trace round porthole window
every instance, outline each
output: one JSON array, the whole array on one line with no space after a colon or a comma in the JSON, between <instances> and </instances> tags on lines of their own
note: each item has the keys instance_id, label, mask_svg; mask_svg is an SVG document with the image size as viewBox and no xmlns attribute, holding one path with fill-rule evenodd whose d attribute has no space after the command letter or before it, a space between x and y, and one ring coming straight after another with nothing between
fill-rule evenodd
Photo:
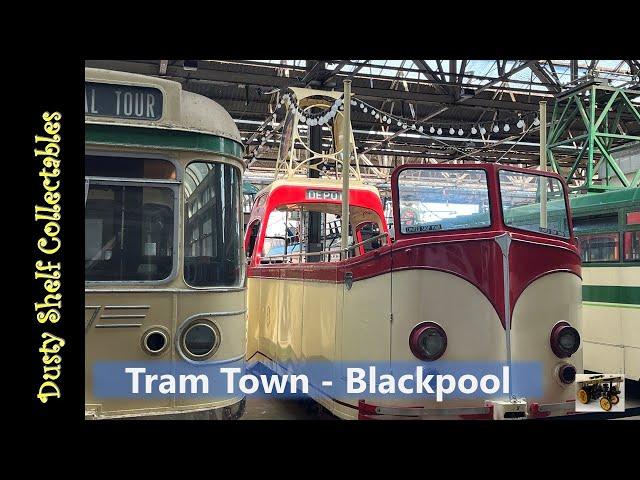
<instances>
[{"instance_id":1,"label":"round porthole window","mask_svg":"<svg viewBox=\"0 0 640 480\"><path fill-rule=\"evenodd\" d=\"M212 356L218 348L220 343L220 333L218 328L214 323L204 319L196 319L183 328L180 337L180 348L183 354L191 360L200 361L204 360Z\"/></svg>"},{"instance_id":2,"label":"round porthole window","mask_svg":"<svg viewBox=\"0 0 640 480\"><path fill-rule=\"evenodd\" d=\"M166 332L158 328L154 328L147 331L143 334L142 341L142 346L144 350L148 353L153 355L157 355L163 352L166 348L168 344L168 336Z\"/></svg>"}]
</instances>

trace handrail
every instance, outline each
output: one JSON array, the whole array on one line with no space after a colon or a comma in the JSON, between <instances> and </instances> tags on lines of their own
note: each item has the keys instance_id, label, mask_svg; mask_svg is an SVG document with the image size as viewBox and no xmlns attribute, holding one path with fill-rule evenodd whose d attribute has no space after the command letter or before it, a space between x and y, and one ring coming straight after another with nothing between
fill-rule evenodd
<instances>
[{"instance_id":1,"label":"handrail","mask_svg":"<svg viewBox=\"0 0 640 480\"><path fill-rule=\"evenodd\" d=\"M344 249L339 249L325 250L318 252L300 252L288 254L283 254L263 257L259 258L261 263L275 263L270 260L273 259L282 259L283 263L286 258L292 258L296 257L301 260L303 256L312 256L331 255L340 254L342 260L343 258L343 254L349 251L384 237L390 238L389 234L385 232L349 246Z\"/></svg>"}]
</instances>

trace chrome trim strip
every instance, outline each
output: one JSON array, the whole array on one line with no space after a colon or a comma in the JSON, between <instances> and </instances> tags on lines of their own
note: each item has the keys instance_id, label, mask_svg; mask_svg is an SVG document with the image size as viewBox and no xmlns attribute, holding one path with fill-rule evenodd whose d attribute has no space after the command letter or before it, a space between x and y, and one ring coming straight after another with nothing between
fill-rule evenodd
<instances>
[{"instance_id":1,"label":"chrome trim strip","mask_svg":"<svg viewBox=\"0 0 640 480\"><path fill-rule=\"evenodd\" d=\"M142 319L146 317L146 314L116 314L114 315L101 315L100 319L115 319L134 318L138 318Z\"/></svg>"},{"instance_id":2,"label":"chrome trim strip","mask_svg":"<svg viewBox=\"0 0 640 480\"><path fill-rule=\"evenodd\" d=\"M118 182L131 183L154 184L163 184L180 185L181 182L177 180L165 179L151 179L135 177L114 177L92 176L87 176L84 178L90 181L101 182Z\"/></svg>"},{"instance_id":3,"label":"chrome trim strip","mask_svg":"<svg viewBox=\"0 0 640 480\"><path fill-rule=\"evenodd\" d=\"M246 313L247 309L246 308L242 310L233 311L213 312L200 313L196 315L190 317L186 320L192 319L195 317L212 316L216 317L217 316L231 316L240 315Z\"/></svg>"},{"instance_id":4,"label":"chrome trim strip","mask_svg":"<svg viewBox=\"0 0 640 480\"><path fill-rule=\"evenodd\" d=\"M124 305L118 306L114 305L110 305L104 307L105 310L116 309L150 309L150 305Z\"/></svg>"},{"instance_id":5,"label":"chrome trim strip","mask_svg":"<svg viewBox=\"0 0 640 480\"><path fill-rule=\"evenodd\" d=\"M217 288L197 289L175 288L130 288L115 289L113 288L107 289L85 288L85 294L90 293L161 293L159 292L168 293L215 293L238 292L244 291L248 288L246 287L223 287Z\"/></svg>"},{"instance_id":6,"label":"chrome trim strip","mask_svg":"<svg viewBox=\"0 0 640 480\"><path fill-rule=\"evenodd\" d=\"M143 325L140 323L137 323L133 324L96 324L95 328L123 328L136 327L140 327Z\"/></svg>"}]
</instances>

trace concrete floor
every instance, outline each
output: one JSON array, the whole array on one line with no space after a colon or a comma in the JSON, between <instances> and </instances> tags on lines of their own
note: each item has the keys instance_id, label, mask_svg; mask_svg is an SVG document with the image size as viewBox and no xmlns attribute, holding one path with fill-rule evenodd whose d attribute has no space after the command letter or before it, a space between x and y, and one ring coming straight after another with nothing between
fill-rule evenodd
<instances>
[{"instance_id":1,"label":"concrete floor","mask_svg":"<svg viewBox=\"0 0 640 480\"><path fill-rule=\"evenodd\" d=\"M246 411L241 420L336 420L338 419L315 402L311 400L303 400L281 399L274 396L248 396L246 402Z\"/></svg>"}]
</instances>

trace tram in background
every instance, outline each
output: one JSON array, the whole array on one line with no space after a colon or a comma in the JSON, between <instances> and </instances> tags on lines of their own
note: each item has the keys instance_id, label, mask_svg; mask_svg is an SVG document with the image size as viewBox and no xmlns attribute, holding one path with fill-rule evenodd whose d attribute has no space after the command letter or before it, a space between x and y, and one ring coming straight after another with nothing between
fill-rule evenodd
<instances>
[{"instance_id":1,"label":"tram in background","mask_svg":"<svg viewBox=\"0 0 640 480\"><path fill-rule=\"evenodd\" d=\"M298 131L298 117L307 116L310 108L331 107L337 93L293 89L297 102L288 112L277 166L288 162L288 175L258 193L245 236L245 248L248 258L248 358L280 373L301 362L417 362L426 366L436 360L507 362L534 361L543 367L541 394L525 399L484 398L452 399L443 404L430 399L384 400L334 398L319 386L313 387L310 396L340 418L478 418L539 417L564 415L575 411L574 384L576 372L582 372L580 259L571 226L566 185L558 175L487 164L431 165L403 165L393 171L391 186L396 240L391 244L382 203L376 188L360 183L357 156L349 193L349 225L341 224L341 181L328 178L300 178L293 175L301 170L293 145L306 140ZM341 119L339 112L334 121L331 152L314 152L305 144L307 167L313 169L313 160L327 158L338 164L342 150ZM348 227L350 243L345 251L333 240ZM298 221L297 238L291 242L289 217ZM309 238L313 223L319 226L319 238ZM548 208L541 207L541 191L546 194ZM272 249L277 240L284 248Z\"/></svg>"},{"instance_id":2,"label":"tram in background","mask_svg":"<svg viewBox=\"0 0 640 480\"><path fill-rule=\"evenodd\" d=\"M171 394L130 399L96 396L93 370L106 362L170 362L174 367L180 362L198 365L244 361L246 337L245 263L242 241L242 183L243 169L241 137L230 115L219 105L208 98L183 90L178 82L121 72L87 68L85 74L85 414L88 419L131 417L238 418L244 410L244 396L220 399L204 397L181 397Z\"/></svg>"},{"instance_id":3,"label":"tram in background","mask_svg":"<svg viewBox=\"0 0 640 480\"><path fill-rule=\"evenodd\" d=\"M627 380L640 382L640 188L633 188L601 193L594 193L571 197L575 233L579 243L583 266L584 370L605 373L624 373Z\"/></svg>"}]
</instances>

